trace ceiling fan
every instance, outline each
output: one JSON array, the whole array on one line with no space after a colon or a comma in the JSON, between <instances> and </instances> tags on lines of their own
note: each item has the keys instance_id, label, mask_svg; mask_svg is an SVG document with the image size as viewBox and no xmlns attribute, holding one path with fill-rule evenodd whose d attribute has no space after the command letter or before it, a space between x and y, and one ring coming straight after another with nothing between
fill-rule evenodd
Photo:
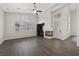
<instances>
[{"instance_id":1,"label":"ceiling fan","mask_svg":"<svg viewBox=\"0 0 79 59\"><path fill-rule=\"evenodd\" d=\"M33 3L34 6L33 13L37 15L41 12L43 11L41 10L37 10L37 8L36 3Z\"/></svg>"}]
</instances>

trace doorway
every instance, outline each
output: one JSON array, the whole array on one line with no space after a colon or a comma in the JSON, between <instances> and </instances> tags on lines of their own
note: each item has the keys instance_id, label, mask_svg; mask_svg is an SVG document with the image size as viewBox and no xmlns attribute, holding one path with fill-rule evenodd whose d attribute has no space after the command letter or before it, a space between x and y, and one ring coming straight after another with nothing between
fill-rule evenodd
<instances>
[{"instance_id":1,"label":"doorway","mask_svg":"<svg viewBox=\"0 0 79 59\"><path fill-rule=\"evenodd\" d=\"M37 24L37 36L39 36L43 37L44 36L44 32L43 29L44 23L40 23L42 24Z\"/></svg>"}]
</instances>

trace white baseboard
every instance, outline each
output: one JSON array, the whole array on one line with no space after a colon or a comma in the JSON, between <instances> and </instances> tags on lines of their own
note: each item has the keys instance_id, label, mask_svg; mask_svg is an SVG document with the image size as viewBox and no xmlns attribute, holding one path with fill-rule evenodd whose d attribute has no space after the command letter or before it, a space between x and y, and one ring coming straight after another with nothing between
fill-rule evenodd
<instances>
[{"instance_id":1,"label":"white baseboard","mask_svg":"<svg viewBox=\"0 0 79 59\"><path fill-rule=\"evenodd\" d=\"M0 44L1 44L6 40L0 40Z\"/></svg>"}]
</instances>

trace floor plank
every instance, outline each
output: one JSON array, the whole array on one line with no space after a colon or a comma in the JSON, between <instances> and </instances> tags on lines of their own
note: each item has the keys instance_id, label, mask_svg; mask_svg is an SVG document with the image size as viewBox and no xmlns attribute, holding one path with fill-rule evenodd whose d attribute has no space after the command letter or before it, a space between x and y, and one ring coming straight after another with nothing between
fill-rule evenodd
<instances>
[{"instance_id":1,"label":"floor plank","mask_svg":"<svg viewBox=\"0 0 79 59\"><path fill-rule=\"evenodd\" d=\"M7 40L3 42L0 46L0 56L79 56L79 48L75 46L77 45L72 41L73 37L69 37L69 38L63 41L64 40L54 39L56 38L49 40L50 39L46 39L41 37L32 37L28 38L18 39Z\"/></svg>"}]
</instances>

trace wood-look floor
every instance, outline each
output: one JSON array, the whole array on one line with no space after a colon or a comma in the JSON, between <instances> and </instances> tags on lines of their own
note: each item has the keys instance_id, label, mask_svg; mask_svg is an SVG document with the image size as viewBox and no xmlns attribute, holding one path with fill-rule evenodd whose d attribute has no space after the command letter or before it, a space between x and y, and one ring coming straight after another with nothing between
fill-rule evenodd
<instances>
[{"instance_id":1,"label":"wood-look floor","mask_svg":"<svg viewBox=\"0 0 79 59\"><path fill-rule=\"evenodd\" d=\"M73 37L71 37L63 41L58 39L50 39L52 40L41 38L43 37L33 37L29 38L19 39L8 40L4 41L0 46L0 56L79 56L79 48L75 46L77 45L72 41Z\"/></svg>"}]
</instances>

